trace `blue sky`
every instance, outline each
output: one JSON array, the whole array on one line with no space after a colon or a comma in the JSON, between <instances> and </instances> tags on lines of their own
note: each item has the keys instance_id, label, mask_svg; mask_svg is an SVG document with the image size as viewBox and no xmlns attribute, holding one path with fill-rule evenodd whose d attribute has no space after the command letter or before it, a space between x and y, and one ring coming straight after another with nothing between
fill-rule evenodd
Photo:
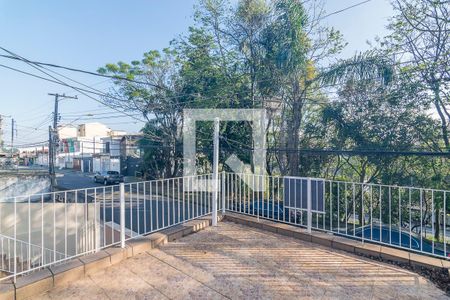
<instances>
[{"instance_id":1,"label":"blue sky","mask_svg":"<svg viewBox=\"0 0 450 300\"><path fill-rule=\"evenodd\" d=\"M64 65L93 71L109 62L138 60L146 50L167 48L169 41L187 31L188 26L193 25L192 17L197 0L147 0L121 1L117 0L101 1L84 0L70 1L44 0L40 1L24 0L0 0L0 45L28 59ZM18 136L16 142L20 144L47 140L48 117L53 108L53 98L46 93L64 93L73 95L77 93L59 85L26 76L0 67L0 114L11 115L17 120ZM328 17L323 22L341 31L349 44L341 56L348 57L357 52L368 48L366 41L385 34L385 26L392 13L391 6L387 0L373 0L365 4L342 13ZM61 102L60 111L67 121L73 121L75 113L93 110L93 113L101 113L112 112L94 101L78 93L78 100L68 100ZM98 119L116 130L138 131L142 125L129 118ZM72 73L64 73L72 78L105 91L110 83L100 78ZM324 0L327 12L332 12L359 2L359 0ZM0 64L28 71L37 72L22 63L0 58ZM10 119L5 119L4 135L5 143L10 143ZM39 126L38 130L30 129Z\"/></svg>"}]
</instances>

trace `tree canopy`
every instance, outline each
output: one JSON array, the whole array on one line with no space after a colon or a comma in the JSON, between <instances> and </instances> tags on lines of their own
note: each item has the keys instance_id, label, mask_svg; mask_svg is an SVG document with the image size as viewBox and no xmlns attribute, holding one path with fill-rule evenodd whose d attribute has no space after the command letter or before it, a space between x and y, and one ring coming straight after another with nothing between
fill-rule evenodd
<instances>
[{"instance_id":1,"label":"tree canopy","mask_svg":"<svg viewBox=\"0 0 450 300\"><path fill-rule=\"evenodd\" d=\"M430 157L393 155L386 152L449 152L450 48L449 7L447 1L421 0L393 0L395 15L387 25L389 34L381 39L369 50L344 59L336 59L346 44L341 32L323 25L322 19L325 14L320 2L292 0L241 0L236 3L226 0L199 0L195 15L195 23L184 36L176 38L162 51L150 50L140 60L108 64L98 70L103 73L135 80L128 81L117 79L106 100L123 110L140 113L148 122L142 130L144 137L141 142L145 152L143 170L150 178L176 176L182 174L182 142L183 108L265 108L268 114L267 127L267 172L271 174L310 175L366 182L381 182L393 184L425 184L430 187L448 188L450 184L447 158L442 156ZM224 122L221 126L220 156L222 162L233 153L250 165L252 152L250 123L242 122ZM199 169L208 171L212 158L212 123L200 122L197 127L197 164ZM316 150L331 150L327 154ZM340 150L355 151L344 154Z\"/></svg>"}]
</instances>

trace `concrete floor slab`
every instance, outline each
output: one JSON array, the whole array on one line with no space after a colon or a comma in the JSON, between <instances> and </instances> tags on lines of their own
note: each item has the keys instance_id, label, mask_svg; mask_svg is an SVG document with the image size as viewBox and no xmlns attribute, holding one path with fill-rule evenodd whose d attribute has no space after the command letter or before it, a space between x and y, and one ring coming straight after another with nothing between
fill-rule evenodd
<instances>
[{"instance_id":1,"label":"concrete floor slab","mask_svg":"<svg viewBox=\"0 0 450 300\"><path fill-rule=\"evenodd\" d=\"M448 299L444 292L420 275L386 264L288 237L254 228L227 222L220 222L217 228L210 227L205 230L128 259L84 279L72 283L67 287L58 287L42 295L38 299L104 299L165 299L237 299L246 298L283 299L287 298L312 299Z\"/></svg>"}]
</instances>

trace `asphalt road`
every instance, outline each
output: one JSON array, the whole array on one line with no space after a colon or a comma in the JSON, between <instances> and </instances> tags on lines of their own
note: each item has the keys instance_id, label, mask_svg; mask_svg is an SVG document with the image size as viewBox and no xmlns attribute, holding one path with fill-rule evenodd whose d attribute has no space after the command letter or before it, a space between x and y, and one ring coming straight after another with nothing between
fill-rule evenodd
<instances>
[{"instance_id":1,"label":"asphalt road","mask_svg":"<svg viewBox=\"0 0 450 300\"><path fill-rule=\"evenodd\" d=\"M158 200L156 199L161 197L154 196L153 200L141 201L138 203L134 201L131 206L128 202L125 211L125 227L141 234L164 227L170 226L181 222L207 214L211 210L210 203L195 203L186 200L184 203L173 199ZM101 220L108 222L112 221L119 224L120 216L120 209L117 205L113 207L100 205L100 216Z\"/></svg>"},{"instance_id":2,"label":"asphalt road","mask_svg":"<svg viewBox=\"0 0 450 300\"><path fill-rule=\"evenodd\" d=\"M94 182L92 176L88 174L69 170L57 170L57 185L59 189L66 190L79 189L97 187L103 186L102 184Z\"/></svg>"}]
</instances>

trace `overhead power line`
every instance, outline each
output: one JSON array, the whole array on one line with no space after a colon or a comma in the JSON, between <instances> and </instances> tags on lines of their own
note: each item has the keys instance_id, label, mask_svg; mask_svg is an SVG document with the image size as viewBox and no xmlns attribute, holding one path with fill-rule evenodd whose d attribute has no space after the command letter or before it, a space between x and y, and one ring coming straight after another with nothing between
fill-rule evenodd
<instances>
[{"instance_id":1,"label":"overhead power line","mask_svg":"<svg viewBox=\"0 0 450 300\"><path fill-rule=\"evenodd\" d=\"M128 113L122 111L112 106L107 104L103 101L86 94L87 93L92 93L102 97L115 99L120 101L124 100L111 96L111 95L88 90L70 85L59 80L54 80L24 71L15 68L0 64L0 66L15 71L44 80L48 81L65 86L69 87L81 93L91 99L114 110L134 119L141 122L145 122L145 121L135 117ZM191 94L187 94L171 97L162 97L158 100L168 100L178 98L185 96L193 96L199 98L205 98L202 96L195 93ZM171 103L167 103L163 104L172 108L177 107L181 107L187 104L192 102L196 102L197 100L191 101L184 101L184 102L175 104ZM242 91L238 92L230 91L227 93L232 96L240 95L249 93L249 91ZM322 88L329 87L340 86L344 83L335 83L333 84L329 84L325 86L321 86L316 88L318 90ZM225 96L221 95L222 96L212 96L207 99L216 99L229 100L229 98ZM306 99L307 101L310 100L315 104L327 104L325 103L320 103L315 99ZM268 82L273 81L273 79L269 79L265 80L257 81L257 83ZM380 77L376 77L374 78L367 78L363 80L373 80L382 78ZM404 64L409 62L399 62L392 65L399 65ZM214 89L209 91L209 92L214 91ZM224 89L224 88L217 89L217 90ZM326 91L322 91L323 94Z\"/></svg>"},{"instance_id":2,"label":"overhead power line","mask_svg":"<svg viewBox=\"0 0 450 300\"><path fill-rule=\"evenodd\" d=\"M264 149L268 152L281 152L296 153L294 152L310 154L331 155L337 154L344 155L373 155L396 156L402 155L407 156L433 156L450 157L450 152L446 151L425 151L416 149L397 151L399 150L383 149L317 149L305 149L307 148L299 149L280 148L274 147ZM222 136L220 136L221 139L238 145L240 150L249 151L254 151L255 149L239 141ZM204 134L206 132L199 131Z\"/></svg>"},{"instance_id":3,"label":"overhead power line","mask_svg":"<svg viewBox=\"0 0 450 300\"><path fill-rule=\"evenodd\" d=\"M149 82L140 81L124 77L113 75L101 74L101 73L84 70L55 64L35 61L28 61L31 63L37 65L46 66L56 68L64 69L70 71L82 73L106 78L116 80L121 80L136 83L145 85L149 85L158 88L163 89L163 88L157 85L149 83ZM12 55L0 55L0 57L2 57L15 60L23 60L19 58ZM5 49L1 47L0 48L5 51Z\"/></svg>"},{"instance_id":4,"label":"overhead power line","mask_svg":"<svg viewBox=\"0 0 450 300\"><path fill-rule=\"evenodd\" d=\"M372 0L365 0L344 8L330 13L318 19L319 21L331 16L334 15L341 13L356 7L362 5L371 1Z\"/></svg>"},{"instance_id":5,"label":"overhead power line","mask_svg":"<svg viewBox=\"0 0 450 300\"><path fill-rule=\"evenodd\" d=\"M68 84L61 80L53 76L42 70L40 67L33 65L33 63L28 60L17 55L10 51L0 47L3 50L16 56L16 58L20 60L25 62L41 72L42 72L48 76L55 79L54 80L37 75L26 72L6 66L0 65L14 70L20 72L25 73L28 75L34 76L44 80L48 80L53 82L59 84L69 87L98 102L101 104L106 106L120 113L139 121L146 122L140 119L139 119L128 113L122 111L106 103L91 96L85 93L93 93L106 98L112 98L110 95L102 93L92 92L94 91L84 89ZM240 95L244 92L230 92L234 95ZM175 97L164 97L160 99L170 99ZM183 105L187 102L183 102L176 105ZM188 95L197 96L197 94L185 94ZM401 64L406 62L400 62L395 64ZM272 81L272 79L269 79L265 81ZM180 97L184 95L179 95L177 97ZM154 137L157 138L159 141L159 137ZM318 103L315 100L314 103ZM216 97L210 97L213 98L218 98ZM222 98L223 96L219 97Z\"/></svg>"},{"instance_id":6,"label":"overhead power line","mask_svg":"<svg viewBox=\"0 0 450 300\"><path fill-rule=\"evenodd\" d=\"M379 150L375 149L371 150L363 150L341 149L316 149L312 148L304 149L273 148L272 148L263 149L267 152L276 153L282 152L317 155L323 156L324 155L333 155L356 156L421 156L442 157L446 157L450 158L450 152L442 152L420 151L406 151L384 150ZM253 151L256 149L250 148L244 148L240 147L239 150L248 151ZM203 147L207 150L212 150L212 147Z\"/></svg>"},{"instance_id":7,"label":"overhead power line","mask_svg":"<svg viewBox=\"0 0 450 300\"><path fill-rule=\"evenodd\" d=\"M398 156L429 156L450 157L450 152L441 152L419 151L407 151L385 150L350 150L342 149L344 150L328 149L293 149L273 148L269 148L265 151L272 152L294 152L310 154L318 154L331 155L335 154L346 155L361 155L365 156L369 155Z\"/></svg>"},{"instance_id":8,"label":"overhead power line","mask_svg":"<svg viewBox=\"0 0 450 300\"><path fill-rule=\"evenodd\" d=\"M28 60L23 57L22 57L17 54L0 46L0 49L10 54L31 66L41 72L50 77L58 83L71 88L77 91L85 96L110 108L116 111L129 116L134 119L144 122L146 121L144 121L135 117L108 104L101 100L95 98L88 94L86 93L92 93L92 91L85 90L81 88L70 85L59 79L48 73L43 70L42 71L42 67L37 66ZM50 80L47 77L46 80Z\"/></svg>"},{"instance_id":9,"label":"overhead power line","mask_svg":"<svg viewBox=\"0 0 450 300\"><path fill-rule=\"evenodd\" d=\"M96 99L89 95L84 94L86 93L90 93L98 96L112 99L120 101L124 101L126 99L121 99L83 84L64 75L58 74L82 85L92 89L91 91L83 88L73 86L62 81L44 72L46 74L57 80L54 80L8 66L0 64L0 66L23 74L31 76L54 83L63 85L73 89L109 108L120 112L130 116L130 115L112 106L105 103L101 100ZM186 93L184 94L180 94L176 96L164 97L159 97L158 100L171 100L183 97L190 96L198 98L205 98L197 93ZM185 101L181 103L173 104L175 103L164 103L164 105L171 107L180 107L189 103L196 102L197 100ZM228 91L228 95L232 96L246 94L250 93L250 91L242 91L238 92L232 91ZM316 87L317 90L327 87L341 86L345 83L334 83L323 86ZM393 66L398 66L413 62L412 60L408 61L396 62L389 65ZM209 90L208 92L218 91L227 89L229 87L225 86L223 87ZM273 82L273 79L266 79L264 80L257 80L256 83ZM225 96L212 96L208 98L222 99L226 100ZM379 79L382 77L366 78L365 80L374 80ZM32 61L19 59L31 65ZM4 51L9 51L1 47ZM138 119L140 121L145 122L145 121ZM47 65L53 65L52 63Z\"/></svg>"}]
</instances>

